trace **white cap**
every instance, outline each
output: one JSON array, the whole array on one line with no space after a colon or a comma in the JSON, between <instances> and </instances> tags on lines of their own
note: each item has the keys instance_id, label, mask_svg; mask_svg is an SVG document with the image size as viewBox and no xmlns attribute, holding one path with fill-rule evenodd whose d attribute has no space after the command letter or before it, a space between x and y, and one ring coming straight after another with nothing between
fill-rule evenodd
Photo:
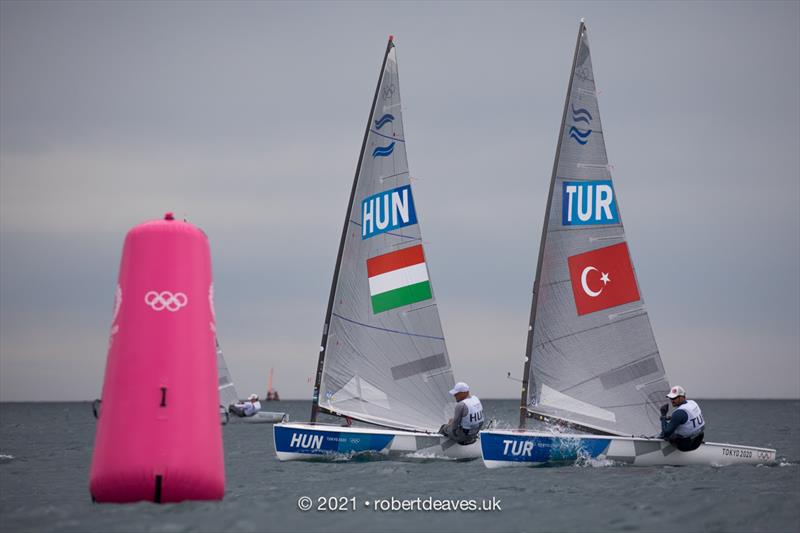
<instances>
[{"instance_id":1,"label":"white cap","mask_svg":"<svg viewBox=\"0 0 800 533\"><path fill-rule=\"evenodd\" d=\"M251 394L248 398L248 400L252 401L253 400L258 400L259 398L257 394Z\"/></svg>"},{"instance_id":2,"label":"white cap","mask_svg":"<svg viewBox=\"0 0 800 533\"><path fill-rule=\"evenodd\" d=\"M469 392L469 385L463 382L460 382L456 383L453 389L449 391L449 395L454 395L458 393Z\"/></svg>"},{"instance_id":3,"label":"white cap","mask_svg":"<svg viewBox=\"0 0 800 533\"><path fill-rule=\"evenodd\" d=\"M666 396L668 398L673 399L679 396L686 396L686 393L682 386L677 385L672 387L670 391Z\"/></svg>"}]
</instances>

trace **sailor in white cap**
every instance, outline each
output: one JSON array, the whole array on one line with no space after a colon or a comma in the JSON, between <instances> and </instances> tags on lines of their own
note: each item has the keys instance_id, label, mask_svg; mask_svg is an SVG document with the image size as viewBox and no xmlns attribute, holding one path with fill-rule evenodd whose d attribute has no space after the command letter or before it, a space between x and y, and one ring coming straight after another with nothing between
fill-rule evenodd
<instances>
[{"instance_id":1,"label":"sailor in white cap","mask_svg":"<svg viewBox=\"0 0 800 533\"><path fill-rule=\"evenodd\" d=\"M229 406L229 411L234 414L240 417L250 417L255 415L261 408L258 395L252 393L245 402L240 402Z\"/></svg>"},{"instance_id":2,"label":"sailor in white cap","mask_svg":"<svg viewBox=\"0 0 800 533\"><path fill-rule=\"evenodd\" d=\"M459 444L470 444L475 442L482 427L484 422L483 409L480 401L477 397L470 394L469 386L463 382L458 382L449 393L454 396L457 403L455 409L453 418L448 423L441 426L440 432Z\"/></svg>"},{"instance_id":3,"label":"sailor in white cap","mask_svg":"<svg viewBox=\"0 0 800 533\"><path fill-rule=\"evenodd\" d=\"M702 444L704 436L705 422L699 405L694 400L686 400L686 393L682 386L674 385L666 396L670 400L674 410L670 418L666 416L670 405L664 404L661 408L661 419L662 431L659 437L668 441L681 451L690 451L696 449Z\"/></svg>"}]
</instances>

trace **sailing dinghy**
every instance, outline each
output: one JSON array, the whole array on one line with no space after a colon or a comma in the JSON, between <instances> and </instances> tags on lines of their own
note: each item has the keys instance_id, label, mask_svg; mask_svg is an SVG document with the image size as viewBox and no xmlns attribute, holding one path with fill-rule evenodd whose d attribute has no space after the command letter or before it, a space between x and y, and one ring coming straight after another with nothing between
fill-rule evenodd
<instances>
[{"instance_id":1,"label":"sailing dinghy","mask_svg":"<svg viewBox=\"0 0 800 533\"><path fill-rule=\"evenodd\" d=\"M389 38L364 137L346 214L324 324L314 390L310 423L285 423L274 425L276 455L280 460L349 458L356 454L434 458L474 459L480 456L479 444L458 445L441 435L438 428L452 416L455 404L448 391L455 385L429 272L408 170L402 117L395 43ZM348 427L318 423L319 413L343 417ZM370 424L362 427L349 427L350 420Z\"/></svg>"},{"instance_id":2,"label":"sailing dinghy","mask_svg":"<svg viewBox=\"0 0 800 533\"><path fill-rule=\"evenodd\" d=\"M223 424L228 422L228 406L239 401L239 397L227 366L222 349L217 338L216 344L218 379L219 402L220 412L223 419Z\"/></svg>"},{"instance_id":3,"label":"sailing dinghy","mask_svg":"<svg viewBox=\"0 0 800 533\"><path fill-rule=\"evenodd\" d=\"M487 467L552 464L591 459L609 460L638 466L698 464L702 465L753 464L774 462L776 451L772 449L706 442L694 451L683 452L656 436L661 431L659 406L667 402L668 382L635 274L610 173L599 113L586 27L581 20L548 197L534 285L521 397L520 430L481 431L482 457ZM526 431L525 427L528 416L585 433L577 434Z\"/></svg>"},{"instance_id":4,"label":"sailing dinghy","mask_svg":"<svg viewBox=\"0 0 800 533\"><path fill-rule=\"evenodd\" d=\"M232 404L240 401L225 360L219 341L217 339L217 358L219 401L221 421L224 426L233 419L238 419L247 423L276 423L286 419L286 414L282 412L259 411L254 416L242 418L235 416L231 417L228 412L228 406Z\"/></svg>"}]
</instances>

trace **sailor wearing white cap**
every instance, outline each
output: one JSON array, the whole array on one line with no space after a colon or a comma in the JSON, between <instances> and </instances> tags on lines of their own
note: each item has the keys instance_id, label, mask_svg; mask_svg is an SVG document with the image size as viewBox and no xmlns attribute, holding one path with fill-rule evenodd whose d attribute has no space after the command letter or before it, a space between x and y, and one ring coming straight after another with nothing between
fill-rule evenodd
<instances>
[{"instance_id":1,"label":"sailor wearing white cap","mask_svg":"<svg viewBox=\"0 0 800 533\"><path fill-rule=\"evenodd\" d=\"M669 398L674 409L671 417L666 416L670 405L664 404L661 408L661 417L662 433L658 436L668 441L681 451L690 451L699 447L703 442L705 423L699 404L692 400L686 400L686 393L683 387L677 385L672 387L666 397Z\"/></svg>"},{"instance_id":2,"label":"sailor wearing white cap","mask_svg":"<svg viewBox=\"0 0 800 533\"><path fill-rule=\"evenodd\" d=\"M255 415L261 408L258 395L252 393L245 402L240 402L229 406L229 411L234 414L240 417L250 417Z\"/></svg>"},{"instance_id":3,"label":"sailor wearing white cap","mask_svg":"<svg viewBox=\"0 0 800 533\"><path fill-rule=\"evenodd\" d=\"M477 397L470 394L469 386L463 382L458 382L449 393L454 396L457 402L452 419L440 428L440 432L456 442L460 444L470 444L476 441L484 422L483 409L480 401Z\"/></svg>"}]
</instances>

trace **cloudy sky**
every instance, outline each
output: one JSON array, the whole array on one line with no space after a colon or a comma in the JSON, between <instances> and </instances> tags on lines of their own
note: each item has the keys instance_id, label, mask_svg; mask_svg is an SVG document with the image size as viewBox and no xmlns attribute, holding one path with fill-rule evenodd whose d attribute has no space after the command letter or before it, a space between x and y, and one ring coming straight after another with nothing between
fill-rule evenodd
<instances>
[{"instance_id":1,"label":"cloudy sky","mask_svg":"<svg viewBox=\"0 0 800 533\"><path fill-rule=\"evenodd\" d=\"M520 376L541 226L579 18L586 17L608 152L632 256L668 376L696 397L800 397L800 9L798 2L626 3L371 3L1 2L0 10L0 401L92 399L100 395L119 259L126 230L171 210L207 231L212 248L219 336L240 393L264 392L270 366L283 397L308 399L341 226L387 35L396 36L408 156L429 264L455 374L483 397L519 397L519 385L505 378L507 370Z\"/></svg>"}]
</instances>

